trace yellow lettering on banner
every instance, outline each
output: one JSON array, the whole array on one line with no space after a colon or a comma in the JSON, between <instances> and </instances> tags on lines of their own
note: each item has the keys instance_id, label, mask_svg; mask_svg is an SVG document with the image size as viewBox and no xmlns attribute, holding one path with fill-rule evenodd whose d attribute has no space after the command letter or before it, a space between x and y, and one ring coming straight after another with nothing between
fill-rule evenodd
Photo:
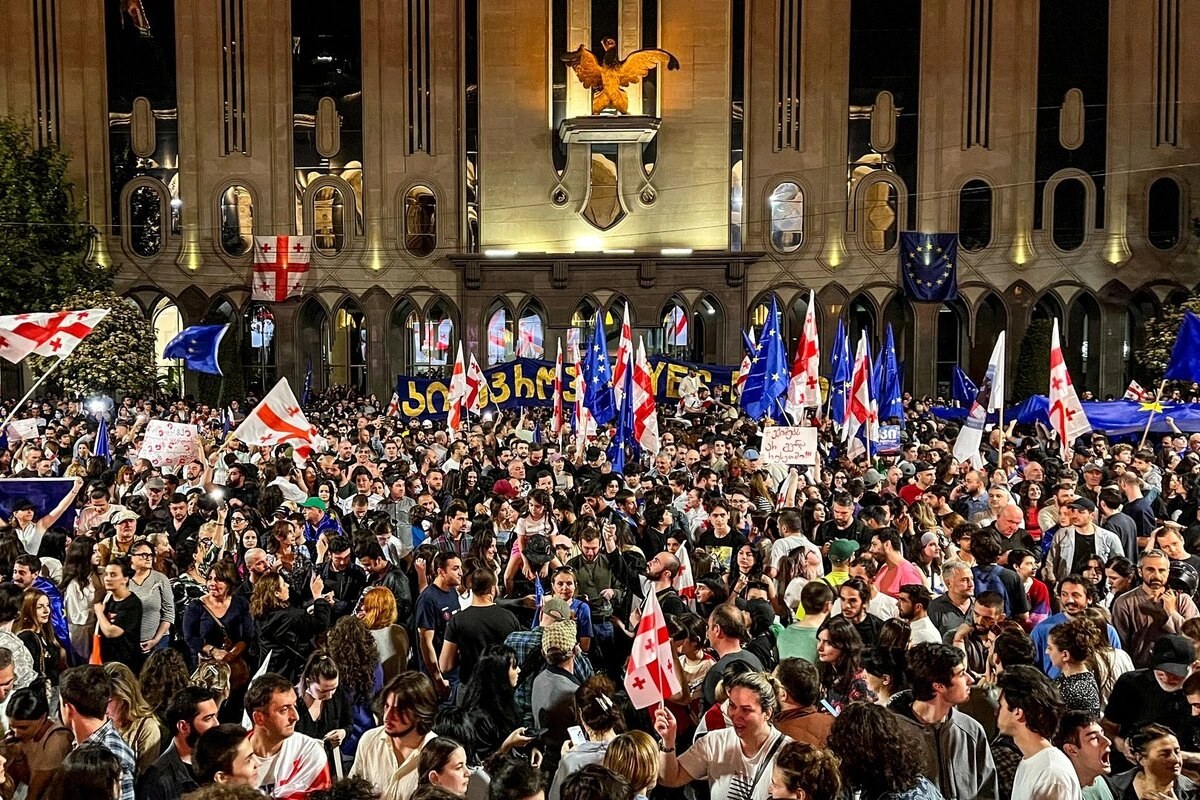
<instances>
[{"instance_id":1,"label":"yellow lettering on banner","mask_svg":"<svg viewBox=\"0 0 1200 800\"><path fill-rule=\"evenodd\" d=\"M502 371L497 370L492 376L492 385L491 400L494 404L499 405L508 401L511 395L511 391L507 381L507 375Z\"/></svg>"},{"instance_id":2,"label":"yellow lettering on banner","mask_svg":"<svg viewBox=\"0 0 1200 800\"><path fill-rule=\"evenodd\" d=\"M679 398L678 385L680 380L687 375L687 367L676 364L668 364L667 376L666 395L669 399L676 400Z\"/></svg>"},{"instance_id":3,"label":"yellow lettering on banner","mask_svg":"<svg viewBox=\"0 0 1200 800\"><path fill-rule=\"evenodd\" d=\"M533 399L535 395L534 381L523 376L523 366L519 363L515 363L513 369L513 378L515 390L515 396L519 399Z\"/></svg>"},{"instance_id":4,"label":"yellow lettering on banner","mask_svg":"<svg viewBox=\"0 0 1200 800\"><path fill-rule=\"evenodd\" d=\"M655 388L656 397L660 395L662 391L661 384L664 369L667 365L667 362L659 362L656 364L651 362L650 366L652 377L652 381Z\"/></svg>"},{"instance_id":5,"label":"yellow lettering on banner","mask_svg":"<svg viewBox=\"0 0 1200 800\"><path fill-rule=\"evenodd\" d=\"M540 367L537 373L536 380L537 398L540 400L552 399L555 373L555 367Z\"/></svg>"},{"instance_id":6,"label":"yellow lettering on banner","mask_svg":"<svg viewBox=\"0 0 1200 800\"><path fill-rule=\"evenodd\" d=\"M422 415L426 409L426 404L425 397L420 394L416 381L410 380L408 383L407 399L400 405L400 410L403 415L409 417L416 417Z\"/></svg>"},{"instance_id":7,"label":"yellow lettering on banner","mask_svg":"<svg viewBox=\"0 0 1200 800\"><path fill-rule=\"evenodd\" d=\"M447 404L448 400L449 388L446 383L439 381L433 381L427 386L426 391L428 413L440 414L448 412Z\"/></svg>"}]
</instances>

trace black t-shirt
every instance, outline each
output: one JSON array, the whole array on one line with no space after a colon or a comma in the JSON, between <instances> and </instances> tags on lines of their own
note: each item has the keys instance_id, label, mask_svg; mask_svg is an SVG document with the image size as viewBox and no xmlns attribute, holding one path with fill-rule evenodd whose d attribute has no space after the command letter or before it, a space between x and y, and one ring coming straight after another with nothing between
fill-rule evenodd
<instances>
[{"instance_id":1,"label":"black t-shirt","mask_svg":"<svg viewBox=\"0 0 1200 800\"><path fill-rule=\"evenodd\" d=\"M1086 569L1089 560L1096 555L1095 542L1095 534L1087 535L1075 531L1073 535L1074 539L1074 557L1071 572L1075 574L1083 574Z\"/></svg>"},{"instance_id":2,"label":"black t-shirt","mask_svg":"<svg viewBox=\"0 0 1200 800\"><path fill-rule=\"evenodd\" d=\"M132 594L120 601L110 597L103 607L109 623L123 630L123 635L112 638L101 636L101 655L105 662L114 661L122 663L131 668L136 674L142 662L142 654L140 646L140 633L142 617L142 605L138 597Z\"/></svg>"},{"instance_id":3,"label":"black t-shirt","mask_svg":"<svg viewBox=\"0 0 1200 800\"><path fill-rule=\"evenodd\" d=\"M731 561L741 547L748 542L746 537L731 528L728 534L724 537L718 538L710 527L705 529L697 541L697 546L705 549L709 555L715 557L723 571L728 571Z\"/></svg>"},{"instance_id":4,"label":"black t-shirt","mask_svg":"<svg viewBox=\"0 0 1200 800\"><path fill-rule=\"evenodd\" d=\"M506 609L495 605L487 606L470 606L452 617L445 627L444 641L456 644L458 648L458 665L460 681L465 684L469 679L479 657L488 646L503 643L508 634L521 629L516 616Z\"/></svg>"},{"instance_id":5,"label":"black t-shirt","mask_svg":"<svg viewBox=\"0 0 1200 800\"><path fill-rule=\"evenodd\" d=\"M1105 718L1119 726L1119 736L1127 737L1144 725L1153 722L1164 725L1177 734L1182 750L1189 751L1195 749L1192 717L1187 697L1183 691L1167 692L1161 688L1151 669L1138 669L1122 675L1117 679L1104 712ZM1114 746L1112 751L1113 773L1131 767Z\"/></svg>"}]
</instances>

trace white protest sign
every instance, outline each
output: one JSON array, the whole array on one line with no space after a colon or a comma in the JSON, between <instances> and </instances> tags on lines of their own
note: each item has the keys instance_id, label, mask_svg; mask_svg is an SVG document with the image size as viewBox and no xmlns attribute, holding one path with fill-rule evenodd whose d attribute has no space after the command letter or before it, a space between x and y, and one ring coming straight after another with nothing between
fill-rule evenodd
<instances>
[{"instance_id":1,"label":"white protest sign","mask_svg":"<svg viewBox=\"0 0 1200 800\"><path fill-rule=\"evenodd\" d=\"M195 440L197 434L195 425L154 420L147 424L142 448L137 457L147 459L154 467L178 467L199 458Z\"/></svg>"},{"instance_id":2,"label":"white protest sign","mask_svg":"<svg viewBox=\"0 0 1200 800\"><path fill-rule=\"evenodd\" d=\"M10 442L30 441L38 439L40 434L36 418L28 418L13 421L7 428L7 434Z\"/></svg>"},{"instance_id":3,"label":"white protest sign","mask_svg":"<svg viewBox=\"0 0 1200 800\"><path fill-rule=\"evenodd\" d=\"M768 463L790 465L808 465L813 466L818 463L817 440L818 429L814 427L773 426L764 429L760 456L763 462Z\"/></svg>"}]
</instances>

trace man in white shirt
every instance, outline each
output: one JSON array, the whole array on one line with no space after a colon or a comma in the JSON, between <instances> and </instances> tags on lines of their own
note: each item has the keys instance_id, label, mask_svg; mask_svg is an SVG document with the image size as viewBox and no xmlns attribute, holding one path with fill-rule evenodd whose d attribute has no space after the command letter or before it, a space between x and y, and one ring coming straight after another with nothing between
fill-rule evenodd
<instances>
[{"instance_id":1,"label":"man in white shirt","mask_svg":"<svg viewBox=\"0 0 1200 800\"><path fill-rule=\"evenodd\" d=\"M1082 800L1082 789L1074 767L1067 755L1053 745L1050 740L1056 733L1063 706L1056 687L1041 671L1032 666L1020 665L1005 670L997 679L1000 691L998 725L999 732L1012 738L1023 756L1014 778L1011 800Z\"/></svg>"},{"instance_id":2,"label":"man in white shirt","mask_svg":"<svg viewBox=\"0 0 1200 800\"><path fill-rule=\"evenodd\" d=\"M275 673L267 673L256 678L247 689L244 704L253 726L249 738L253 751L260 761L258 789L264 794L281 800L306 795L313 791L330 788L332 784L328 761L323 742L295 731L298 720L296 692L287 678Z\"/></svg>"},{"instance_id":3,"label":"man in white shirt","mask_svg":"<svg viewBox=\"0 0 1200 800\"><path fill-rule=\"evenodd\" d=\"M905 584L900 587L897 598L897 609L899 618L908 621L910 626L910 646L923 642L939 643L943 640L940 632L929 618L927 609L933 598L932 594L928 588L920 584Z\"/></svg>"},{"instance_id":4,"label":"man in white shirt","mask_svg":"<svg viewBox=\"0 0 1200 800\"><path fill-rule=\"evenodd\" d=\"M816 579L824 575L822 554L820 548L803 534L800 514L792 508L780 513L778 520L781 536L772 545L767 573L768 577L775 579L778 573L780 562L783 558L802 548L816 555Z\"/></svg>"},{"instance_id":5,"label":"man in white shirt","mask_svg":"<svg viewBox=\"0 0 1200 800\"><path fill-rule=\"evenodd\" d=\"M1111 741L1105 733L1097 717L1085 711L1068 710L1064 713L1054 742L1070 759L1083 790L1085 800L1113 800L1113 794L1104 777L1111 774Z\"/></svg>"},{"instance_id":6,"label":"man in white shirt","mask_svg":"<svg viewBox=\"0 0 1200 800\"><path fill-rule=\"evenodd\" d=\"M382 796L382 800L406 800L416 788L419 779L418 764L423 746L437 736L432 730L438 708L438 698L432 682L427 675L412 670L398 675L382 689L383 707L383 725L368 730L361 738L350 775L367 779Z\"/></svg>"}]
</instances>

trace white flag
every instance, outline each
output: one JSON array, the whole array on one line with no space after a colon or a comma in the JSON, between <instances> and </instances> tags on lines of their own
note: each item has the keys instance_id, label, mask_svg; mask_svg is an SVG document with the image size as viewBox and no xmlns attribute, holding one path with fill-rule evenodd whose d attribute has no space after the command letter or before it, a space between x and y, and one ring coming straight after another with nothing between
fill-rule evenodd
<instances>
[{"instance_id":1,"label":"white flag","mask_svg":"<svg viewBox=\"0 0 1200 800\"><path fill-rule=\"evenodd\" d=\"M465 415L465 408L467 404L469 391L467 381L462 345L460 340L447 396L447 424L449 429L454 432L458 432L462 427Z\"/></svg>"},{"instance_id":2,"label":"white flag","mask_svg":"<svg viewBox=\"0 0 1200 800\"><path fill-rule=\"evenodd\" d=\"M1069 463L1071 459L1071 446L1078 437L1092 430L1073 385L1066 366L1061 349L1058 320L1053 321L1050 361L1049 416L1052 427L1059 436L1062 460Z\"/></svg>"},{"instance_id":3,"label":"white flag","mask_svg":"<svg viewBox=\"0 0 1200 800\"><path fill-rule=\"evenodd\" d=\"M983 467L983 460L980 450L988 412L1002 408L1002 398L997 400L997 375L1002 386L1005 342L1004 332L1001 332L992 352L984 379L979 385L977 395L971 406L968 416L955 441L953 449L953 457L961 462L970 462L977 470Z\"/></svg>"},{"instance_id":4,"label":"white flag","mask_svg":"<svg viewBox=\"0 0 1200 800\"><path fill-rule=\"evenodd\" d=\"M322 448L325 440L320 436L317 428L308 422L286 378L281 378L275 386L250 413L233 433L234 437L248 445L257 446L275 446L286 443L293 446L295 460L300 463L312 456L316 450Z\"/></svg>"}]
</instances>

